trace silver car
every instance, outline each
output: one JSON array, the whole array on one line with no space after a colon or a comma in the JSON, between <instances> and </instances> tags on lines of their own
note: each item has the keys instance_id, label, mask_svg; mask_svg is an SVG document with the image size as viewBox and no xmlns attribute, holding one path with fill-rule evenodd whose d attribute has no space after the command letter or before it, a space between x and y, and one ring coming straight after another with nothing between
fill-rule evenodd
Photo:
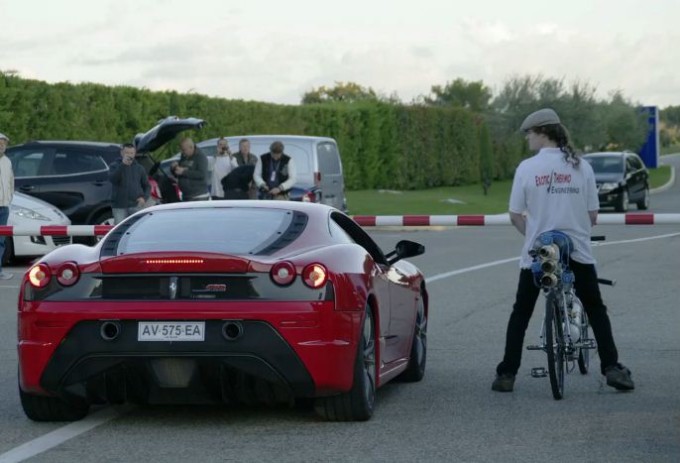
<instances>
[{"instance_id":1,"label":"silver car","mask_svg":"<svg viewBox=\"0 0 680 463\"><path fill-rule=\"evenodd\" d=\"M19 192L15 192L11 203L8 224L17 227L64 226L72 225L70 219L56 207L46 202L36 198ZM5 251L2 257L4 265L10 262L16 257L26 257L41 256L64 244L71 244L72 238L68 236L14 236L5 238Z\"/></svg>"}]
</instances>

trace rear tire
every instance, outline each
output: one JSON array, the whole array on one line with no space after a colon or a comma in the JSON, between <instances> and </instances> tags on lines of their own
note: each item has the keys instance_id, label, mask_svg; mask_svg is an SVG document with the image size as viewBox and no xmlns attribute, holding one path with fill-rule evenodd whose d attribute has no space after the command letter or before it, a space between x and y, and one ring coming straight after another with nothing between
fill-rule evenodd
<instances>
[{"instance_id":1,"label":"rear tire","mask_svg":"<svg viewBox=\"0 0 680 463\"><path fill-rule=\"evenodd\" d=\"M559 400L563 398L564 388L564 371L565 367L564 344L560 306L552 293L547 297L546 306L545 321L546 349L548 361L548 369L551 387L554 399Z\"/></svg>"},{"instance_id":2,"label":"rear tire","mask_svg":"<svg viewBox=\"0 0 680 463\"><path fill-rule=\"evenodd\" d=\"M417 382L423 379L425 372L427 356L427 318L425 312L424 302L422 296L418 302L418 308L416 316L414 332L409 361L408 365L405 371L400 376L400 380L408 382Z\"/></svg>"},{"instance_id":3,"label":"rear tire","mask_svg":"<svg viewBox=\"0 0 680 463\"><path fill-rule=\"evenodd\" d=\"M43 396L30 394L25 392L20 389L20 394L21 404L24 412L29 419L39 422L68 421L76 421L85 417L89 410L89 405L85 402L67 402L62 399L57 397Z\"/></svg>"},{"instance_id":4,"label":"rear tire","mask_svg":"<svg viewBox=\"0 0 680 463\"><path fill-rule=\"evenodd\" d=\"M362 337L357 349L357 354L355 359L353 384L350 391L334 396L317 398L315 406L317 414L329 421L365 421L371 418L374 410L376 391L376 353L375 330L373 315L371 310L368 306L365 311L364 321L362 327Z\"/></svg>"}]
</instances>

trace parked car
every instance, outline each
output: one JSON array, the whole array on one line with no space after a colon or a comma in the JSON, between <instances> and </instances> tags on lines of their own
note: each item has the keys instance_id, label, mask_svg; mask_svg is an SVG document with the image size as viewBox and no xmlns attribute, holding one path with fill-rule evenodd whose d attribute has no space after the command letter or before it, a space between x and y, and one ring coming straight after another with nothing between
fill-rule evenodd
<instances>
[{"instance_id":1,"label":"parked car","mask_svg":"<svg viewBox=\"0 0 680 463\"><path fill-rule=\"evenodd\" d=\"M289 135L244 135L226 137L232 153L237 153L239 141L244 138L250 140L252 153L259 156L269 151L271 143L278 140L282 142L285 147L284 152L295 160L297 172L297 181L290 192L291 200L320 203L332 206L347 213L347 205L341 159L337 144L334 139L326 137L297 136ZM210 171L214 162L219 138L213 138L196 143L197 147L208 156ZM170 159L162 162L161 167L166 173L170 175L170 164L181 156L177 154Z\"/></svg>"},{"instance_id":2,"label":"parked car","mask_svg":"<svg viewBox=\"0 0 680 463\"><path fill-rule=\"evenodd\" d=\"M6 153L12 162L15 175L15 188L19 191L41 199L56 206L68 216L73 224L100 224L109 225L113 223L110 199L112 186L109 177L109 165L120 158L120 144L85 141L32 141L27 143L10 147ZM161 147L178 133L185 130L200 128L204 122L199 119L180 119L173 116L165 119L146 133L137 135L135 141L137 148L137 159L149 172L152 185L152 204L161 202L161 188L154 168L157 164L149 154Z\"/></svg>"},{"instance_id":3,"label":"parked car","mask_svg":"<svg viewBox=\"0 0 680 463\"><path fill-rule=\"evenodd\" d=\"M76 420L87 415L90 404L135 402L146 403L182 402L279 403L315 399L317 413L329 420L367 420L373 413L377 388L396 378L419 382L425 373L428 300L424 276L416 266L402 259L423 254L424 246L410 241L400 241L386 255L366 232L346 214L324 205L297 202L237 200L166 204L141 210L118 225L95 247L73 245L57 249L32 266L24 276L18 304L18 349L21 404L26 415L35 421Z\"/></svg>"},{"instance_id":4,"label":"parked car","mask_svg":"<svg viewBox=\"0 0 680 463\"><path fill-rule=\"evenodd\" d=\"M41 200L15 191L11 204L8 224L17 227L62 226L70 225L71 221L56 207ZM8 264L16 257L30 257L41 256L53 250L62 245L71 244L71 237L65 236L14 236L5 238L5 249L2 259L3 265Z\"/></svg>"},{"instance_id":5,"label":"parked car","mask_svg":"<svg viewBox=\"0 0 680 463\"><path fill-rule=\"evenodd\" d=\"M650 199L649 184L649 174L641 158L633 152L601 152L599 153L590 153L583 156L593 169L598 190L600 207L614 207L617 212L627 212L630 203L635 203L640 210L645 210L649 208Z\"/></svg>"}]
</instances>

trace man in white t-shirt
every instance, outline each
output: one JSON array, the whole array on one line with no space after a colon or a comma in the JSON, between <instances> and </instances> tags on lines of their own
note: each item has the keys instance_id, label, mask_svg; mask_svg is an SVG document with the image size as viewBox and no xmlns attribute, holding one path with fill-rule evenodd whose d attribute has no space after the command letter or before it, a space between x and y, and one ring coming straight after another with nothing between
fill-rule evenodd
<instances>
[{"instance_id":1,"label":"man in white t-shirt","mask_svg":"<svg viewBox=\"0 0 680 463\"><path fill-rule=\"evenodd\" d=\"M524 336L540 291L530 267L532 262L529 252L539 234L552 230L560 230L570 236L574 246L569 265L574 274L576 294L582 302L597 342L602 374L606 376L607 384L619 390L633 390L634 386L630 371L618 362L618 354L613 338L610 321L599 290L595 265L590 243L591 229L596 222L599 204L593 170L587 162L580 162L569 143L567 132L553 109L542 109L529 115L522 124L521 129L525 134L530 149L538 153L520 164L515 173L509 205L509 212L512 223L525 238L520 261L520 274L515 303L508 323L504 359L497 367L492 390L500 392L512 392L521 360Z\"/></svg>"}]
</instances>

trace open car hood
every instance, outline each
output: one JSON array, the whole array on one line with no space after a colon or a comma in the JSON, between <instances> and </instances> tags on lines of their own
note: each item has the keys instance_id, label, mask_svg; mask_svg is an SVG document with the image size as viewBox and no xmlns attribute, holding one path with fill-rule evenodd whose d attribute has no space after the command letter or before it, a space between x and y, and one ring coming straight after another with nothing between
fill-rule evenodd
<instances>
[{"instance_id":1,"label":"open car hood","mask_svg":"<svg viewBox=\"0 0 680 463\"><path fill-rule=\"evenodd\" d=\"M205 123L203 119L191 118L181 119L175 116L171 116L162 120L155 126L145 133L136 135L134 141L135 146L138 152L152 152L159 148L175 137L178 133L188 130L196 130L202 128Z\"/></svg>"}]
</instances>

